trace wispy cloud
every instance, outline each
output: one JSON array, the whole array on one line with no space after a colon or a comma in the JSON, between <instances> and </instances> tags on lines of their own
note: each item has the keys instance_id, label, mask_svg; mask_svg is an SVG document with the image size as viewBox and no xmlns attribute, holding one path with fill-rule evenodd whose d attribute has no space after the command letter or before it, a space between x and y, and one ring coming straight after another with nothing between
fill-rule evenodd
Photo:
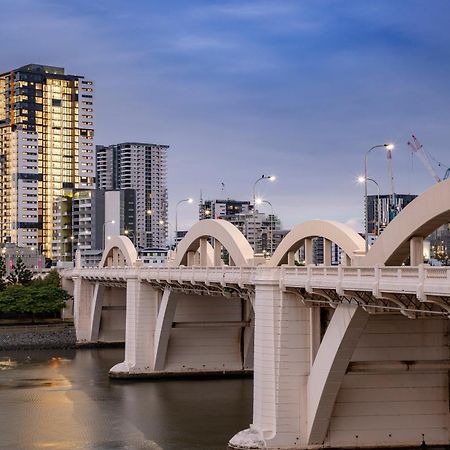
<instances>
[{"instance_id":1,"label":"wispy cloud","mask_svg":"<svg viewBox=\"0 0 450 450\"><path fill-rule=\"evenodd\" d=\"M228 4L217 5L210 8L210 12L214 12L218 14L222 14L228 16L239 19L256 19L268 17L272 18L275 16L284 16L293 13L295 10L295 5L293 2L283 1L285 2L277 1L254 1L252 2L236 2Z\"/></svg>"}]
</instances>

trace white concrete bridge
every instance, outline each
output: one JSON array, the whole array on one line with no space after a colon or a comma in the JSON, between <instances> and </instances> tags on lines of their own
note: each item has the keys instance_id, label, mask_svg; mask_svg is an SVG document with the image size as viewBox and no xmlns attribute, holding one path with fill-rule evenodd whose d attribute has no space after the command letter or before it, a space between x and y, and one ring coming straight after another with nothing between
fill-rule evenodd
<instances>
[{"instance_id":1,"label":"white concrete bridge","mask_svg":"<svg viewBox=\"0 0 450 450\"><path fill-rule=\"evenodd\" d=\"M311 221L297 226L285 237L269 262L255 258L251 246L237 229L226 221L206 220L196 223L181 242L169 268L142 268L132 243L124 236L112 238L98 268L75 268L64 273L64 283L74 292L74 315L79 342L125 340L125 360L111 369L112 376L157 376L184 373L237 373L254 369L254 400L253 423L230 440L231 448L305 449L310 448L383 447L427 444L448 445L450 441L449 373L450 369L450 268L423 265L422 240L440 225L450 221L450 184L449 180L436 185L408 205L385 230L366 255L362 238L348 226L330 221ZM314 237L324 238L324 266L312 266L312 241ZM344 253L343 265L331 266L331 242L338 245ZM302 245L305 249L306 267L295 266L294 254ZM222 261L223 249L229 256L227 266Z\"/></svg>"}]
</instances>

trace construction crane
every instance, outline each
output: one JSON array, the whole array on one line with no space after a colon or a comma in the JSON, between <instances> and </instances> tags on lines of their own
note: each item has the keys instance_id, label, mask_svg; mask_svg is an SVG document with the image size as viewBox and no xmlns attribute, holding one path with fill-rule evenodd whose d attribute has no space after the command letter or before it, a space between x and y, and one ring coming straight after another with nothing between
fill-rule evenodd
<instances>
[{"instance_id":1,"label":"construction crane","mask_svg":"<svg viewBox=\"0 0 450 450\"><path fill-rule=\"evenodd\" d=\"M412 140L407 143L414 153L418 155L422 162L436 182L438 183L442 181L440 177L438 176L430 162L428 157L424 150L423 151L423 146L414 134L412 136ZM447 169L443 179L447 179L450 175L450 168L447 167ZM443 166L444 165L436 160L439 166Z\"/></svg>"}]
</instances>

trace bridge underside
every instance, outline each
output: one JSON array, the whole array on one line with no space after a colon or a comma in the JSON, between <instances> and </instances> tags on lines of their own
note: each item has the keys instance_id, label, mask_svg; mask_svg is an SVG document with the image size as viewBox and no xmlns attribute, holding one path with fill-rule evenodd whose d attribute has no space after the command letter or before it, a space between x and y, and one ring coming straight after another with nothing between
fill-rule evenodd
<instances>
[{"instance_id":1,"label":"bridge underside","mask_svg":"<svg viewBox=\"0 0 450 450\"><path fill-rule=\"evenodd\" d=\"M189 375L243 373L253 370L253 339L254 315L250 300L251 291L237 286L205 285L184 285L176 282L168 283L147 282L133 279L126 282L112 282L107 280L93 283L83 280L81 300L78 304L77 336L79 342L125 342L125 361L112 368L110 374L115 377Z\"/></svg>"},{"instance_id":2,"label":"bridge underside","mask_svg":"<svg viewBox=\"0 0 450 450\"><path fill-rule=\"evenodd\" d=\"M261 448L274 449L345 448L354 447L367 448L399 446L446 445L450 442L449 383L450 358L449 347L449 320L440 316L425 316L412 320L405 315L380 310L370 314L354 303L340 303L334 311L327 307L319 307L319 297L312 298L302 304L298 295L265 286L256 289L257 299L255 333L255 389L253 422L249 429L238 433L230 442L230 447L238 449ZM320 310L331 312L331 320L327 320ZM264 342L264 352L260 342Z\"/></svg>"}]
</instances>

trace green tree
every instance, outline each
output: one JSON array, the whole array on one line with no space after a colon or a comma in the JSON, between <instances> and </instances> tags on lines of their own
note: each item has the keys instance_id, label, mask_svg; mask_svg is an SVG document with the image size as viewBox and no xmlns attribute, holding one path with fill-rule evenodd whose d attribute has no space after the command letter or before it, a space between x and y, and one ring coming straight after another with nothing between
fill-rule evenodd
<instances>
[{"instance_id":1,"label":"green tree","mask_svg":"<svg viewBox=\"0 0 450 450\"><path fill-rule=\"evenodd\" d=\"M6 265L5 258L1 256L0 257L0 291L4 290L6 286Z\"/></svg>"},{"instance_id":2,"label":"green tree","mask_svg":"<svg viewBox=\"0 0 450 450\"><path fill-rule=\"evenodd\" d=\"M16 260L16 264L12 266L12 270L7 277L7 279L10 284L14 284L27 285L31 283L33 275L31 271L26 267L20 255Z\"/></svg>"},{"instance_id":3,"label":"green tree","mask_svg":"<svg viewBox=\"0 0 450 450\"><path fill-rule=\"evenodd\" d=\"M32 281L32 286L36 287L47 286L61 287L61 278L57 270L52 268L44 278L37 278Z\"/></svg>"},{"instance_id":4,"label":"green tree","mask_svg":"<svg viewBox=\"0 0 450 450\"><path fill-rule=\"evenodd\" d=\"M71 297L65 290L58 287L49 285L37 287L15 284L0 292L0 313L15 314L30 314L34 315L39 314L43 315L48 314L58 314L64 306L66 301Z\"/></svg>"}]
</instances>

